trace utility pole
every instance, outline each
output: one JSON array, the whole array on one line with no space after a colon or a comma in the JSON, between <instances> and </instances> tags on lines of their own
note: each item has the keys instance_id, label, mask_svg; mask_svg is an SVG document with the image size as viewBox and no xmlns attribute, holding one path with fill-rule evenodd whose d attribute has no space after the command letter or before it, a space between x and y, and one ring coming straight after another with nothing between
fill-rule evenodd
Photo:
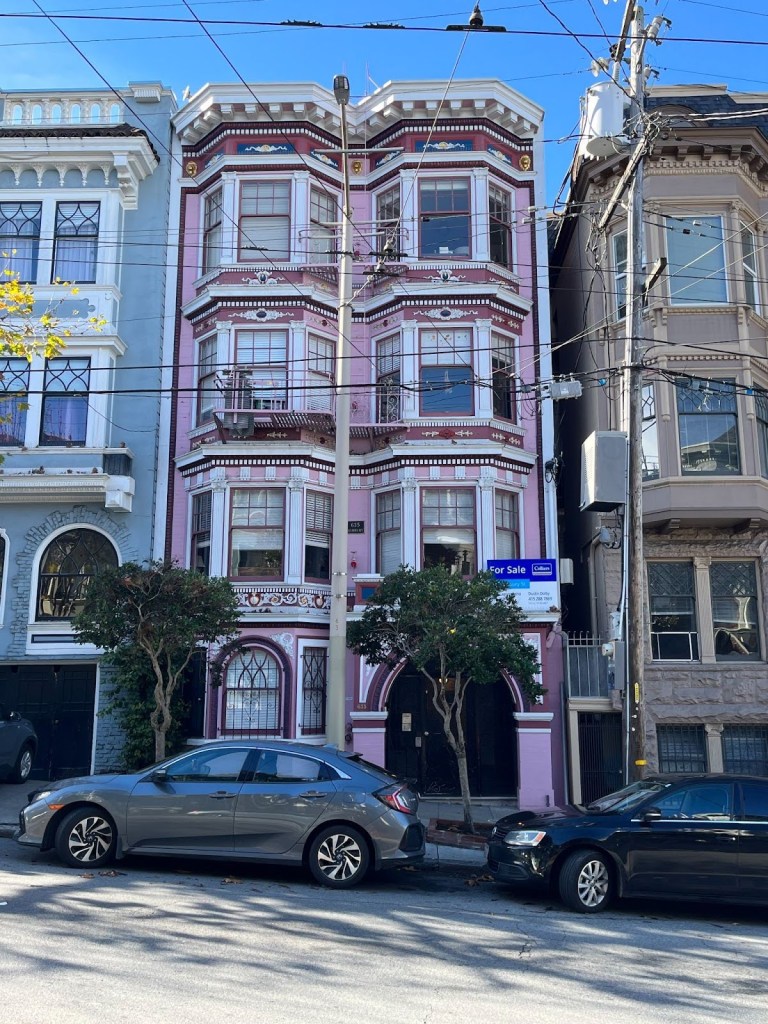
<instances>
[{"instance_id":1,"label":"utility pole","mask_svg":"<svg viewBox=\"0 0 768 1024\"><path fill-rule=\"evenodd\" d=\"M331 570L331 594L326 719L326 733L328 742L344 750L346 732L347 632L349 467L350 459L350 340L352 321L352 218L348 158L348 138L346 109L350 95L349 79L342 75L334 77L333 90L340 108L343 182L343 209L339 268L338 331L335 382L335 417L336 421L333 524Z\"/></svg>"}]
</instances>

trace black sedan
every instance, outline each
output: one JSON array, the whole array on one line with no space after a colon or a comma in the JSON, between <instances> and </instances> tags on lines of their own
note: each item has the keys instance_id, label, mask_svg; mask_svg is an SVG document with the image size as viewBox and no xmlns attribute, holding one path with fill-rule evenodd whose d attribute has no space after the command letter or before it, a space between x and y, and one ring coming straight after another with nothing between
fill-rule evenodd
<instances>
[{"instance_id":1,"label":"black sedan","mask_svg":"<svg viewBox=\"0 0 768 1024\"><path fill-rule=\"evenodd\" d=\"M496 822L488 846L488 868L497 881L515 884L534 883L551 888L570 908L587 914L605 910L616 897L623 896L739 902L768 902L768 779L735 775L657 776L632 784L589 805L584 812L573 810L535 816L530 811L508 816Z\"/></svg>"}]
</instances>

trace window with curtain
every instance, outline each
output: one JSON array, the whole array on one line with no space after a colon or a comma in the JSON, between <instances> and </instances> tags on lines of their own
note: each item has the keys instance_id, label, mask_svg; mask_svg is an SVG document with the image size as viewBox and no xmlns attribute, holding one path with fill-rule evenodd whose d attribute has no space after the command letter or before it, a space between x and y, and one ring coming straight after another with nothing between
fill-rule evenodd
<instances>
[{"instance_id":1,"label":"window with curtain","mask_svg":"<svg viewBox=\"0 0 768 1024\"><path fill-rule=\"evenodd\" d=\"M8 359L0 359L0 446L23 446L25 441L29 379L29 364L26 358L12 358Z\"/></svg>"},{"instance_id":2,"label":"window with curtain","mask_svg":"<svg viewBox=\"0 0 768 1024\"><path fill-rule=\"evenodd\" d=\"M239 652L228 664L225 675L224 714L224 732L247 736L278 736L281 731L281 673L277 660L271 653L259 648L248 648Z\"/></svg>"},{"instance_id":3,"label":"window with curtain","mask_svg":"<svg viewBox=\"0 0 768 1024\"><path fill-rule=\"evenodd\" d=\"M686 384L677 386L677 407L682 475L704 474L711 475L727 475L740 473L737 413L737 398L733 380L695 379Z\"/></svg>"},{"instance_id":4,"label":"window with curtain","mask_svg":"<svg viewBox=\"0 0 768 1024\"><path fill-rule=\"evenodd\" d=\"M761 650L758 621L757 576L755 562L713 561L710 567L710 585L714 634L715 655L718 661L733 660L759 660Z\"/></svg>"},{"instance_id":5,"label":"window with curtain","mask_svg":"<svg viewBox=\"0 0 768 1024\"><path fill-rule=\"evenodd\" d=\"M670 299L673 305L698 304L720 304L728 302L722 218L718 216L710 217L667 217L666 219L666 232L668 265L667 272L670 289Z\"/></svg>"},{"instance_id":6,"label":"window with curtain","mask_svg":"<svg viewBox=\"0 0 768 1024\"><path fill-rule=\"evenodd\" d=\"M90 359L72 357L49 359L46 363L42 401L40 444L46 446L84 446L86 442L89 394Z\"/></svg>"},{"instance_id":7,"label":"window with curtain","mask_svg":"<svg viewBox=\"0 0 768 1024\"><path fill-rule=\"evenodd\" d=\"M197 424L201 425L212 421L213 411L217 404L219 397L219 392L215 384L217 372L217 340L215 335L201 340L198 347L197 392Z\"/></svg>"},{"instance_id":8,"label":"window with curtain","mask_svg":"<svg viewBox=\"0 0 768 1024\"><path fill-rule=\"evenodd\" d=\"M518 496L514 493L503 491L496 491L494 496L495 508L495 544L496 548L495 559L519 559L519 527Z\"/></svg>"},{"instance_id":9,"label":"window with curtain","mask_svg":"<svg viewBox=\"0 0 768 1024\"><path fill-rule=\"evenodd\" d=\"M52 280L76 283L96 282L100 206L100 202L60 202L56 207L53 267Z\"/></svg>"},{"instance_id":10,"label":"window with curtain","mask_svg":"<svg viewBox=\"0 0 768 1024\"><path fill-rule=\"evenodd\" d=\"M265 411L287 409L287 358L288 332L283 330L236 331L235 344L236 370L241 386L241 408Z\"/></svg>"},{"instance_id":11,"label":"window with curtain","mask_svg":"<svg viewBox=\"0 0 768 1024\"><path fill-rule=\"evenodd\" d=\"M376 495L376 570L380 575L385 576L397 570L402 562L401 543L401 493L398 489L381 493Z\"/></svg>"},{"instance_id":12,"label":"window with curtain","mask_svg":"<svg viewBox=\"0 0 768 1024\"><path fill-rule=\"evenodd\" d=\"M310 333L308 337L308 384L306 408L311 410L324 411L330 411L333 406L333 394L335 375L335 346L333 341Z\"/></svg>"},{"instance_id":13,"label":"window with curtain","mask_svg":"<svg viewBox=\"0 0 768 1024\"><path fill-rule=\"evenodd\" d=\"M276 488L244 488L232 490L231 531L231 577L252 577L264 579L283 579L284 541L284 491Z\"/></svg>"},{"instance_id":14,"label":"window with curtain","mask_svg":"<svg viewBox=\"0 0 768 1024\"><path fill-rule=\"evenodd\" d=\"M219 188L204 198L204 216L202 262L202 273L205 274L220 266L222 250L222 204L223 198L222 189Z\"/></svg>"},{"instance_id":15,"label":"window with curtain","mask_svg":"<svg viewBox=\"0 0 768 1024\"><path fill-rule=\"evenodd\" d=\"M649 562L647 567L652 657L656 660L694 661L699 659L699 647L696 614L695 579L692 561L675 562Z\"/></svg>"},{"instance_id":16,"label":"window with curtain","mask_svg":"<svg viewBox=\"0 0 768 1024\"><path fill-rule=\"evenodd\" d=\"M304 571L305 579L326 582L330 580L330 557L333 522L333 504L331 495L308 491L305 500L305 546Z\"/></svg>"},{"instance_id":17,"label":"window with curtain","mask_svg":"<svg viewBox=\"0 0 768 1024\"><path fill-rule=\"evenodd\" d=\"M241 189L239 232L239 257L240 261L273 263L289 261L290 257L290 183L286 181L244 182Z\"/></svg>"},{"instance_id":18,"label":"window with curtain","mask_svg":"<svg viewBox=\"0 0 768 1024\"><path fill-rule=\"evenodd\" d=\"M468 329L443 329L421 332L421 347L420 394L421 414L426 416L446 414L459 415L470 415L474 412L472 370L472 332Z\"/></svg>"},{"instance_id":19,"label":"window with curtain","mask_svg":"<svg viewBox=\"0 0 768 1024\"><path fill-rule=\"evenodd\" d=\"M385 247L389 245L394 251L393 259L398 259L401 249L400 228L401 206L400 185L397 184L388 188L376 196L376 233L375 252L380 256L384 253Z\"/></svg>"},{"instance_id":20,"label":"window with curtain","mask_svg":"<svg viewBox=\"0 0 768 1024\"><path fill-rule=\"evenodd\" d=\"M38 578L36 619L40 621L71 618L81 610L91 581L95 575L107 568L114 568L118 565L117 552L109 539L95 531L87 529L73 529L58 535L47 547L41 560Z\"/></svg>"},{"instance_id":21,"label":"window with curtain","mask_svg":"<svg viewBox=\"0 0 768 1024\"><path fill-rule=\"evenodd\" d=\"M422 537L423 567L443 565L453 574L465 576L475 575L476 569L475 495L474 490L455 488L425 488L422 492Z\"/></svg>"},{"instance_id":22,"label":"window with curtain","mask_svg":"<svg viewBox=\"0 0 768 1024\"><path fill-rule=\"evenodd\" d=\"M332 194L328 194L319 188L313 187L310 191L310 225L309 248L311 262L337 263L336 242L336 223L340 217L337 197Z\"/></svg>"},{"instance_id":23,"label":"window with curtain","mask_svg":"<svg viewBox=\"0 0 768 1024\"><path fill-rule=\"evenodd\" d=\"M470 184L468 179L441 178L434 180L423 180L419 182L420 256L444 258L450 256L468 258L471 254Z\"/></svg>"},{"instance_id":24,"label":"window with curtain","mask_svg":"<svg viewBox=\"0 0 768 1024\"><path fill-rule=\"evenodd\" d=\"M376 340L376 393L378 422L386 423L399 421L401 415L401 396L400 392L401 374L401 343L400 334Z\"/></svg>"},{"instance_id":25,"label":"window with curtain","mask_svg":"<svg viewBox=\"0 0 768 1024\"><path fill-rule=\"evenodd\" d=\"M1 202L0 207L0 254L2 254L2 268L18 275L18 281L26 283L35 283L37 278L38 256L40 239L42 203L32 202Z\"/></svg>"},{"instance_id":26,"label":"window with curtain","mask_svg":"<svg viewBox=\"0 0 768 1024\"><path fill-rule=\"evenodd\" d=\"M191 555L190 564L193 569L205 576L210 576L211 526L212 492L208 491L192 497L191 546Z\"/></svg>"},{"instance_id":27,"label":"window with curtain","mask_svg":"<svg viewBox=\"0 0 768 1024\"><path fill-rule=\"evenodd\" d=\"M745 296L747 304L757 311L760 310L758 269L757 260L757 248L755 242L755 233L742 223L741 228L742 268L744 278Z\"/></svg>"},{"instance_id":28,"label":"window with curtain","mask_svg":"<svg viewBox=\"0 0 768 1024\"><path fill-rule=\"evenodd\" d=\"M491 357L493 412L494 416L514 421L515 417L514 377L515 370L514 363L514 345L513 340L495 333L491 337Z\"/></svg>"},{"instance_id":29,"label":"window with curtain","mask_svg":"<svg viewBox=\"0 0 768 1024\"><path fill-rule=\"evenodd\" d=\"M302 707L301 730L302 735L321 735L325 734L326 716L327 661L328 657L326 648L318 647L305 647L302 656Z\"/></svg>"},{"instance_id":30,"label":"window with curtain","mask_svg":"<svg viewBox=\"0 0 768 1024\"><path fill-rule=\"evenodd\" d=\"M509 193L495 185L489 185L489 194L490 254L491 261L508 268L512 266L512 236L511 225L512 221L511 206L511 198Z\"/></svg>"}]
</instances>

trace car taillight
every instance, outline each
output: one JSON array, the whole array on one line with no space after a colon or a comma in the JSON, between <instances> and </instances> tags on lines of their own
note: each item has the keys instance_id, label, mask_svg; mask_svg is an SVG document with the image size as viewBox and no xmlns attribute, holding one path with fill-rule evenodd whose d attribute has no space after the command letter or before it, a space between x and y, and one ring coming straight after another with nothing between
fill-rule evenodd
<instances>
[{"instance_id":1,"label":"car taillight","mask_svg":"<svg viewBox=\"0 0 768 1024\"><path fill-rule=\"evenodd\" d=\"M418 798L416 794L405 785L393 785L377 791L373 795L382 802L393 809L400 812L408 814L416 814L418 806Z\"/></svg>"}]
</instances>

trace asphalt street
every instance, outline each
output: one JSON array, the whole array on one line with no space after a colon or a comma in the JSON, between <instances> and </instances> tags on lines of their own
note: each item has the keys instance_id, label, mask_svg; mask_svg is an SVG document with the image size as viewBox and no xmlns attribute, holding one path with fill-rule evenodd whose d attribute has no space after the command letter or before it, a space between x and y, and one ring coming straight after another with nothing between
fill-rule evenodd
<instances>
[{"instance_id":1,"label":"asphalt street","mask_svg":"<svg viewBox=\"0 0 768 1024\"><path fill-rule=\"evenodd\" d=\"M754 908L713 908L629 902L596 918L574 915L547 898L514 894L467 867L404 869L374 878L363 887L346 892L324 891L299 872L238 865L232 873L214 863L129 859L108 870L85 872L61 867L53 855L21 849L9 839L0 839L0 989L3 1019L16 1024L199 1024L281 1024L286 1023L441 1024L458 1021L582 1024L697 1024L737 1020L742 1024L764 1024L768 1016L768 911Z\"/></svg>"}]
</instances>

